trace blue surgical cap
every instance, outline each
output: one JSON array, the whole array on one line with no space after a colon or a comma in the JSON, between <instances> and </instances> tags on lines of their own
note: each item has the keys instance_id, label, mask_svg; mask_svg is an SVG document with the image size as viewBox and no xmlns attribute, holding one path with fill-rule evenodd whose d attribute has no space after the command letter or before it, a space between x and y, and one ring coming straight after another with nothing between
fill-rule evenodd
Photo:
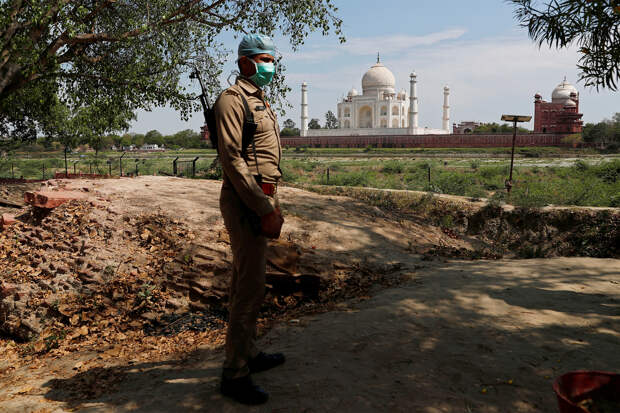
<instances>
[{"instance_id":1,"label":"blue surgical cap","mask_svg":"<svg viewBox=\"0 0 620 413\"><path fill-rule=\"evenodd\" d=\"M275 56L275 46L272 39L267 36L259 34L246 34L242 39L239 45L238 52L238 58L245 56L250 56L258 54L266 53Z\"/></svg>"}]
</instances>

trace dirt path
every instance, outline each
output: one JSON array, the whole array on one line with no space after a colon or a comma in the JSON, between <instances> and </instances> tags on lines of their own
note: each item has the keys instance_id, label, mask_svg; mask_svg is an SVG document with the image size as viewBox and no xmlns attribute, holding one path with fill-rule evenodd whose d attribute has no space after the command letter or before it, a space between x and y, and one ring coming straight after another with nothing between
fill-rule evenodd
<instances>
[{"instance_id":1,"label":"dirt path","mask_svg":"<svg viewBox=\"0 0 620 413\"><path fill-rule=\"evenodd\" d=\"M618 261L580 258L550 260L457 262L435 263L419 270L414 281L402 287L385 290L365 301L344 303L338 311L302 318L297 322L279 325L261 340L266 350L286 352L288 362L276 370L258 375L255 379L271 391L272 399L265 407L250 409L238 406L221 397L217 392L222 351L204 348L179 360L149 364L120 364L115 374L123 373L124 377L117 390L79 406L81 412L174 412L197 411L229 412L244 411L268 412L375 411L429 412L555 412L555 401L551 387L552 379L563 372L578 369L620 370L620 354L617 350L620 334L620 266ZM73 382L89 371L73 375L70 370L58 375L44 375L35 382L20 383L32 394L17 397L0 405L3 411L72 411L77 405L65 394Z\"/></svg>"},{"instance_id":2,"label":"dirt path","mask_svg":"<svg viewBox=\"0 0 620 413\"><path fill-rule=\"evenodd\" d=\"M474 241L449 238L437 228L415 220L399 221L377 209L343 197L323 196L285 187L281 193L287 217L286 236L308 247L313 247L335 260L366 260L400 264L411 280L400 287L373 291L371 296L338 304L334 311L277 323L260 341L267 351L284 351L289 359L283 367L257 375L255 380L271 392L271 402L259 408L246 408L232 403L217 393L222 355L221 348L209 341L194 343L196 349L149 362L136 357L108 359L103 367L94 361L102 356L97 349L29 364L0 379L0 412L197 412L320 412L325 411L386 412L556 412L556 403L551 387L552 379L564 372L577 369L620 370L620 260L581 258L488 261L426 260L411 251L411 246L438 245L449 242L466 247ZM87 187L94 198L109 199L110 215L120 215L147 210L168 210L195 229L202 226L217 230L222 225L217 208L216 182L148 177L137 179L71 182L76 188ZM72 390L89 381L102 388L99 396L79 397Z\"/></svg>"}]
</instances>

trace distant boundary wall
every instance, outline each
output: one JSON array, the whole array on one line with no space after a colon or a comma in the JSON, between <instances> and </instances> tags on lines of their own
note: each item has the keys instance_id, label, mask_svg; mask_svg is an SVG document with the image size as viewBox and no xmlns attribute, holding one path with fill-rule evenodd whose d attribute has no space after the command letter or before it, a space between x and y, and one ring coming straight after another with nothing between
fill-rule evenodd
<instances>
[{"instance_id":1,"label":"distant boundary wall","mask_svg":"<svg viewBox=\"0 0 620 413\"><path fill-rule=\"evenodd\" d=\"M397 135L393 136L385 135L363 136L301 137L281 137L281 145L287 147L336 148L361 148L370 146L380 148L448 148L471 147L511 147L513 134L450 134L448 135ZM572 147L571 143L561 142L566 134L518 134L516 138L516 146L523 147L551 146ZM590 146L587 144L580 144L580 147Z\"/></svg>"},{"instance_id":2,"label":"distant boundary wall","mask_svg":"<svg viewBox=\"0 0 620 413\"><path fill-rule=\"evenodd\" d=\"M66 174L63 172L56 172L54 175L54 179L104 179L111 178L111 176L107 174L103 175L101 174L79 173L70 173Z\"/></svg>"},{"instance_id":3,"label":"distant boundary wall","mask_svg":"<svg viewBox=\"0 0 620 413\"><path fill-rule=\"evenodd\" d=\"M47 180L39 179L33 179L13 178L0 178L0 185L12 184L29 183L45 182Z\"/></svg>"}]
</instances>

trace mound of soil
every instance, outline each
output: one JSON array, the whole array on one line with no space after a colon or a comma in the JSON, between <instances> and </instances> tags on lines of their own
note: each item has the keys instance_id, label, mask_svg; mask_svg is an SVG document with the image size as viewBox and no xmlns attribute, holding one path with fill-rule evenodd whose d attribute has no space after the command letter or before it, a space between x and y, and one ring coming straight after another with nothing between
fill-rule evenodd
<instances>
[{"instance_id":1,"label":"mound of soil","mask_svg":"<svg viewBox=\"0 0 620 413\"><path fill-rule=\"evenodd\" d=\"M23 350L30 354L47 352L61 347L62 351L72 351L84 346L106 345L131 331L156 335L177 333L184 330L205 330L224 327L231 258L228 236L222 229L203 231L200 241L185 223L160 213L117 216L112 208L89 201L74 200L46 213L35 208L20 217L21 221L0 233L0 266L3 270L0 287L0 334L21 342L30 342ZM366 294L374 285L392 285L402 280L400 265L380 265L370 262L334 262L322 252L300 246L290 241L273 241L269 245L267 280L268 286L262 315L267 318L292 312L315 309L343 299Z\"/></svg>"}]
</instances>

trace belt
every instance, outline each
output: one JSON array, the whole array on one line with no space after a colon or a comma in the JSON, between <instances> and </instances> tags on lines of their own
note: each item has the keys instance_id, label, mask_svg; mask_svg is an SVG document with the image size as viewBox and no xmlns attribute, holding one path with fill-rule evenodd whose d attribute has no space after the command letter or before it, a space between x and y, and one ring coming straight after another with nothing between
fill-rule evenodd
<instances>
[{"instance_id":1,"label":"belt","mask_svg":"<svg viewBox=\"0 0 620 413\"><path fill-rule=\"evenodd\" d=\"M261 183L260 185L262 190L265 195L272 196L276 193L277 189L277 185L273 184L265 183Z\"/></svg>"}]
</instances>

